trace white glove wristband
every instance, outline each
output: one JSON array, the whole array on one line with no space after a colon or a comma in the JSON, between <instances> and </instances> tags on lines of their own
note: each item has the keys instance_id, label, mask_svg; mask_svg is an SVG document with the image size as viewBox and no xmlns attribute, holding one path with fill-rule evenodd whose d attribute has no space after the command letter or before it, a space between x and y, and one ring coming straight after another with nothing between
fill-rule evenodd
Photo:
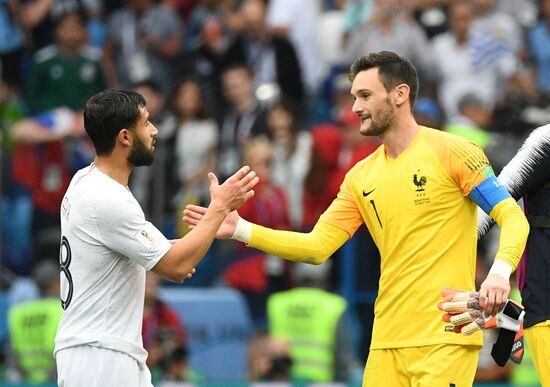
<instances>
[{"instance_id":1,"label":"white glove wristband","mask_svg":"<svg viewBox=\"0 0 550 387\"><path fill-rule=\"evenodd\" d=\"M501 276L507 280L509 280L511 274L513 270L510 264L500 259L495 259L493 264L490 270L489 271L488 275L497 274Z\"/></svg>"},{"instance_id":2,"label":"white glove wristband","mask_svg":"<svg viewBox=\"0 0 550 387\"><path fill-rule=\"evenodd\" d=\"M512 318L501 312L499 313L495 316L497 321L497 327L505 329L516 332L520 329L520 324L524 317L525 313L526 312L522 311L520 316L519 319L516 319Z\"/></svg>"},{"instance_id":3,"label":"white glove wristband","mask_svg":"<svg viewBox=\"0 0 550 387\"><path fill-rule=\"evenodd\" d=\"M231 238L245 243L247 244L249 243L251 238L252 224L240 217L237 223L236 228Z\"/></svg>"}]
</instances>

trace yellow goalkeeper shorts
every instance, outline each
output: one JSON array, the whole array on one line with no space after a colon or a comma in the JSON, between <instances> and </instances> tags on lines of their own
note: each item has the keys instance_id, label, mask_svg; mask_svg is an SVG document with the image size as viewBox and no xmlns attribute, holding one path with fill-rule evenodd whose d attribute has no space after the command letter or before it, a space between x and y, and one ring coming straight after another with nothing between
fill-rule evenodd
<instances>
[{"instance_id":1,"label":"yellow goalkeeper shorts","mask_svg":"<svg viewBox=\"0 0 550 387\"><path fill-rule=\"evenodd\" d=\"M389 349L376 349L370 351L363 379L363 387L383 386L408 387L472 387L477 367L480 346L468 346L449 344L439 344L426 346Z\"/></svg>"},{"instance_id":2,"label":"yellow goalkeeper shorts","mask_svg":"<svg viewBox=\"0 0 550 387\"><path fill-rule=\"evenodd\" d=\"M547 320L524 330L524 335L526 339L529 350L533 359L534 364L541 383L544 386L550 386L550 320Z\"/></svg>"}]
</instances>

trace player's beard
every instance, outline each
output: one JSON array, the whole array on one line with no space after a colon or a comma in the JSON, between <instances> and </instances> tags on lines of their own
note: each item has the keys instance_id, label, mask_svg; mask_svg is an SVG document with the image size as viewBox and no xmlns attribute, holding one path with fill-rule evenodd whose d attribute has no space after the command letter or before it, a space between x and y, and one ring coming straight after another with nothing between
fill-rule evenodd
<instances>
[{"instance_id":1,"label":"player's beard","mask_svg":"<svg viewBox=\"0 0 550 387\"><path fill-rule=\"evenodd\" d=\"M387 97L384 104L381 107L376 113L375 115L371 115L371 122L370 127L365 130L360 132L365 136L379 136L388 131L392 127L395 116L391 101L389 97Z\"/></svg>"},{"instance_id":2,"label":"player's beard","mask_svg":"<svg viewBox=\"0 0 550 387\"><path fill-rule=\"evenodd\" d=\"M148 166L152 164L154 158L152 149L148 149L145 145L140 139L136 137L136 139L133 144L128 157L128 162L132 165L136 167L141 166Z\"/></svg>"}]
</instances>

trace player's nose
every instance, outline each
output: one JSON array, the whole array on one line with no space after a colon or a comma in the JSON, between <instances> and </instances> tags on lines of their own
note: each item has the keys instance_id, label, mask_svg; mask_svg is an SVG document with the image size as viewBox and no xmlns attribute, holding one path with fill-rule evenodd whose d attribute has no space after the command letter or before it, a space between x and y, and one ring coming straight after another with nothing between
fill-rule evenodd
<instances>
[{"instance_id":1,"label":"player's nose","mask_svg":"<svg viewBox=\"0 0 550 387\"><path fill-rule=\"evenodd\" d=\"M157 135L158 134L158 130L155 125L151 124L151 132L150 134L152 137Z\"/></svg>"},{"instance_id":2,"label":"player's nose","mask_svg":"<svg viewBox=\"0 0 550 387\"><path fill-rule=\"evenodd\" d=\"M352 112L357 115L359 116L363 110L362 104L361 104L359 99L356 99L353 104L352 108Z\"/></svg>"}]
</instances>

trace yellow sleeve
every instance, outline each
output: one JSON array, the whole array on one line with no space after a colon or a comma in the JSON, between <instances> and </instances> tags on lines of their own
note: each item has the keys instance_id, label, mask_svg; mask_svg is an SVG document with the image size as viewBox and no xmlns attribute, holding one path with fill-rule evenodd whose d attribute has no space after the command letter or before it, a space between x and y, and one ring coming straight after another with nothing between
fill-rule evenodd
<instances>
[{"instance_id":1,"label":"yellow sleeve","mask_svg":"<svg viewBox=\"0 0 550 387\"><path fill-rule=\"evenodd\" d=\"M494 173L488 159L482 149L472 142L456 136L451 138L434 138L437 145L433 148L440 161L456 184L461 190L464 196L469 195L472 190L480 183L487 178L494 175Z\"/></svg>"},{"instance_id":2,"label":"yellow sleeve","mask_svg":"<svg viewBox=\"0 0 550 387\"><path fill-rule=\"evenodd\" d=\"M271 229L256 224L252 224L252 228L249 246L273 255L293 261L315 264L321 264L349 239L349 235L346 231L342 229L324 222L318 222L310 233L303 233Z\"/></svg>"},{"instance_id":3,"label":"yellow sleeve","mask_svg":"<svg viewBox=\"0 0 550 387\"><path fill-rule=\"evenodd\" d=\"M529 224L522 210L513 198L508 198L498 203L492 210L489 215L494 219L501 229L499 247L494 260L499 259L504 261L511 265L512 269L515 270L523 253L529 232Z\"/></svg>"}]
</instances>

